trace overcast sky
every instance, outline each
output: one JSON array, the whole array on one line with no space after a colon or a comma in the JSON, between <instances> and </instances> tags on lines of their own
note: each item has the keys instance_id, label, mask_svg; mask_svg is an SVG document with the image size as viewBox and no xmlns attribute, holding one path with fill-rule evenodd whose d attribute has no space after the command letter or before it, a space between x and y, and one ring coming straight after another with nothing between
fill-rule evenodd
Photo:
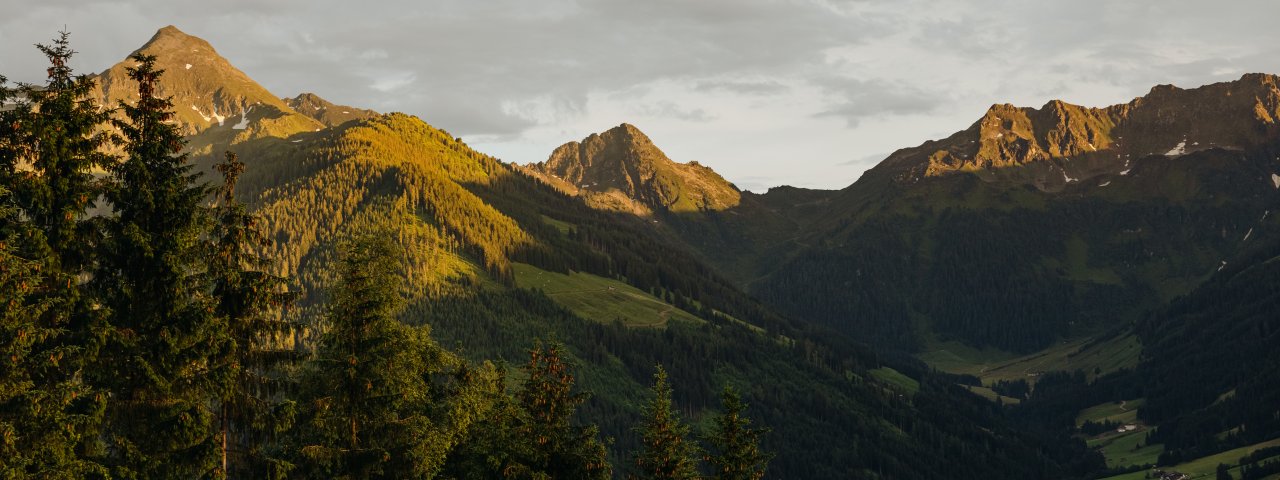
<instances>
[{"instance_id":1,"label":"overcast sky","mask_svg":"<svg viewBox=\"0 0 1280 480\"><path fill-rule=\"evenodd\" d=\"M675 161L708 164L741 188L759 191L778 184L841 189L893 150L965 129L995 102L1037 107L1054 98L1094 107L1125 102L1164 82L1186 87L1234 79L1247 72L1280 73L1280 0L1078 0L1068 1L778 0L222 0L186 1L0 0L0 73L16 80L38 81L46 65L31 44L48 40L65 25L72 33L78 71L96 73L117 62L168 23L209 41L223 56L280 97L311 91L337 103L413 114L460 137L482 151L518 163L542 161L558 145L628 121L643 130Z\"/></svg>"}]
</instances>

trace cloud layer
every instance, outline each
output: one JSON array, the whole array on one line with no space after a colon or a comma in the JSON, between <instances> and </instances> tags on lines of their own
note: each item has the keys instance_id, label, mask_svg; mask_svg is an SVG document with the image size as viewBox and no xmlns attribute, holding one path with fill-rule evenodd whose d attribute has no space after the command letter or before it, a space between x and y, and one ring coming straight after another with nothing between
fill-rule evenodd
<instances>
[{"instance_id":1,"label":"cloud layer","mask_svg":"<svg viewBox=\"0 0 1280 480\"><path fill-rule=\"evenodd\" d=\"M0 32L0 73L19 80L38 81L44 61L30 45L50 38L65 25L72 33L81 71L103 70L146 41L157 28L169 24L210 41L228 59L280 97L311 90L337 103L415 114L508 161L539 162L557 145L624 122L635 123L674 159L707 163L743 188L758 189L779 184L832 188L847 186L881 154L965 128L993 102L1039 106L1053 97L1091 106L1123 102L1161 82L1189 86L1232 79L1251 71L1280 73L1280 32L1270 26L1280 7L1271 0L1239 0L1226 5L1186 0L1042 2L999 0L873 2L861 0L490 0L461 0L353 2L322 0L238 0L213 2L58 0L5 6Z\"/></svg>"}]
</instances>

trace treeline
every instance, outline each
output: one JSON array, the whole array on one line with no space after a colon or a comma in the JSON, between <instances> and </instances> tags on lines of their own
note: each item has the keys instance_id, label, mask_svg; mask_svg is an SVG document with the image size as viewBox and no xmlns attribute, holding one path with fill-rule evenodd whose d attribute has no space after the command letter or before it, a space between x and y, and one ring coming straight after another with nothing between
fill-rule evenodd
<instances>
[{"instance_id":1,"label":"treeline","mask_svg":"<svg viewBox=\"0 0 1280 480\"><path fill-rule=\"evenodd\" d=\"M443 475L459 478L610 478L612 470L595 427L579 425L572 418L583 397L574 387L574 376L555 345L534 347L519 391L508 392L503 372L489 363L471 364L433 342L426 328L401 324L400 252L390 235L363 237L341 249L341 261L318 343L312 351L280 347L296 328L281 312L295 299L262 251L267 242L258 219L236 199L235 186L246 165L231 153L218 166L224 183L208 188L192 170L168 100L159 95L155 58L136 54L128 76L138 83L138 102L105 109L91 102L92 79L74 75L66 63L72 55L65 33L50 46L39 47L52 63L45 88L0 86L0 102L17 102L0 116L0 327L4 368L0 370L0 472L6 478L422 478ZM645 441L634 457L641 478L694 478L704 458L717 478L761 478L769 457L757 447L762 430L751 428L736 392L724 392L725 409L704 452L694 447L673 409L665 372L659 369L646 423L636 430ZM108 214L89 215L99 201ZM119 157L106 153L108 145L123 153Z\"/></svg>"}]
</instances>

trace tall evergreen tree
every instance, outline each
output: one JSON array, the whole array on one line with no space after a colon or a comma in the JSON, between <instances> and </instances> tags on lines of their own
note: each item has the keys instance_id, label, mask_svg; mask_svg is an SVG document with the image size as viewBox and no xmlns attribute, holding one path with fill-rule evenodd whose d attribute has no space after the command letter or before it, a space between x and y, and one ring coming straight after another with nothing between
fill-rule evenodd
<instances>
[{"instance_id":1,"label":"tall evergreen tree","mask_svg":"<svg viewBox=\"0 0 1280 480\"><path fill-rule=\"evenodd\" d=\"M362 237L344 249L339 281L331 291L326 330L321 339L317 355L302 384L311 388L305 399L308 418L301 455L308 464L299 472L303 476L354 479L381 478L429 478L442 469L446 455L479 417L486 413L488 400L493 393L495 376L491 365L475 370L431 341L425 328L413 328L396 320L404 302L400 296L399 255L388 235Z\"/></svg>"},{"instance_id":2,"label":"tall evergreen tree","mask_svg":"<svg viewBox=\"0 0 1280 480\"><path fill-rule=\"evenodd\" d=\"M115 475L126 478L200 478L217 474L220 436L209 405L226 377L225 365L208 362L217 352L224 351L229 340L214 318L204 270L209 214L203 203L209 190L202 185L183 151L185 142L172 121L172 103L157 90L162 71L155 69L155 57L137 54L130 58L138 64L128 69L129 77L139 84L137 104L120 104L126 118L113 122L123 135L124 161L112 166L110 184L105 193L116 215L107 220L107 241L95 280L108 319L101 329L105 337L92 377L113 391L107 410L106 450Z\"/></svg>"},{"instance_id":3,"label":"tall evergreen tree","mask_svg":"<svg viewBox=\"0 0 1280 480\"><path fill-rule=\"evenodd\" d=\"M519 436L519 423L524 413L507 385L506 369L501 365L496 372L496 389L486 401L488 414L469 427L467 434L449 454L441 474L442 478L465 480L488 480L496 478L518 478L529 471L524 462L524 455L532 444Z\"/></svg>"},{"instance_id":4,"label":"tall evergreen tree","mask_svg":"<svg viewBox=\"0 0 1280 480\"><path fill-rule=\"evenodd\" d=\"M561 356L562 344L544 345L540 343L530 351L530 359L525 368L528 376L518 397L523 416L518 435L529 448L529 453L525 462L530 478L609 479L613 471L607 461L605 445L600 441L598 429L595 425L583 426L574 425L574 416L578 406L586 400L586 395L574 392L575 379L568 364Z\"/></svg>"},{"instance_id":5,"label":"tall evergreen tree","mask_svg":"<svg viewBox=\"0 0 1280 480\"><path fill-rule=\"evenodd\" d=\"M770 455L762 451L759 446L760 437L768 430L751 428L749 419L742 415L747 406L742 402L738 393L727 385L722 394L722 403L723 413L716 418L715 429L707 439L715 453L706 457L713 469L713 478L721 480L758 480L763 477Z\"/></svg>"},{"instance_id":6,"label":"tall evergreen tree","mask_svg":"<svg viewBox=\"0 0 1280 480\"><path fill-rule=\"evenodd\" d=\"M287 385L277 367L296 358L295 350L286 346L285 339L294 332L293 324L284 320L281 309L292 300L284 278L269 273L271 261L257 252L264 250L269 242L259 228L257 217L249 212L235 197L236 183L245 166L234 153L227 151L225 161L215 166L225 179L219 190L212 235L214 245L209 265L216 320L229 339L210 361L224 366L224 382L219 388L217 415L220 433L221 471L230 478L277 478L283 476L291 466L268 447L292 424L294 403L280 398Z\"/></svg>"},{"instance_id":7,"label":"tall evergreen tree","mask_svg":"<svg viewBox=\"0 0 1280 480\"><path fill-rule=\"evenodd\" d=\"M587 397L583 394L574 392L574 377L561 355L563 345L555 344L545 345L539 342L529 353L531 358L524 368L527 377L521 389L513 395L503 390L492 400L491 414L473 427L464 444L451 453L447 475L462 479L506 478L511 479L611 479L612 469L608 462L605 444L599 440L598 426L576 426L573 418L577 408Z\"/></svg>"},{"instance_id":8,"label":"tall evergreen tree","mask_svg":"<svg viewBox=\"0 0 1280 480\"><path fill-rule=\"evenodd\" d=\"M11 137L0 153L0 170L13 182L11 188L18 206L35 234L31 247L40 249L37 254L63 273L74 275L82 273L88 264L95 233L86 213L101 193L100 185L93 176L94 169L110 166L114 159L103 149L112 138L102 127L110 118L112 110L99 107L93 99L94 80L82 75L75 75L69 64L75 53L69 46L69 33L61 32L51 45L36 45L49 60L48 77L44 86L22 85L14 92L21 100L6 115L5 135ZM57 293L73 300L78 290L72 286ZM17 172L21 165L30 168L27 172Z\"/></svg>"},{"instance_id":9,"label":"tall evergreen tree","mask_svg":"<svg viewBox=\"0 0 1280 480\"><path fill-rule=\"evenodd\" d=\"M0 104L7 105L0 115L0 184L12 190L4 195L6 214L0 225L0 241L4 246L9 280L18 282L4 314L4 329L16 334L6 346L11 369L0 373L13 388L6 388L0 408L0 423L18 426L16 444L26 444L22 454L9 460L25 463L26 474L76 476L98 469L86 458L94 446L102 395L81 380L79 373L93 353L88 344L95 312L79 281L90 265L90 254L98 234L86 212L100 192L91 170L109 163L112 158L100 150L109 138L100 128L110 112L99 109L91 100L92 80L74 74L68 63L75 52L69 47L69 33L63 32L49 45L36 46L50 60L45 86L20 85L15 89L7 87L0 76Z\"/></svg>"},{"instance_id":10,"label":"tall evergreen tree","mask_svg":"<svg viewBox=\"0 0 1280 480\"><path fill-rule=\"evenodd\" d=\"M654 376L654 384L651 389L653 397L645 408L643 424L638 428L642 441L641 450L635 453L635 459L640 479L669 480L679 480L692 479L699 477L695 458L696 446L688 440L689 427L681 422L673 408L672 391L667 379L667 372L660 364Z\"/></svg>"}]
</instances>

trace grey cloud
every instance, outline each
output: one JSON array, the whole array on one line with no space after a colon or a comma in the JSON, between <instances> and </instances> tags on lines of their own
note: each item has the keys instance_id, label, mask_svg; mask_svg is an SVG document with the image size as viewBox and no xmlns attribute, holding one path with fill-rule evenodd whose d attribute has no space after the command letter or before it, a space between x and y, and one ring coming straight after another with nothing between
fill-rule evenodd
<instances>
[{"instance_id":1,"label":"grey cloud","mask_svg":"<svg viewBox=\"0 0 1280 480\"><path fill-rule=\"evenodd\" d=\"M699 108L690 109L679 106L673 102L664 101L642 105L635 110L642 115L663 118L669 118L693 122L708 122L714 120L716 117Z\"/></svg>"},{"instance_id":2,"label":"grey cloud","mask_svg":"<svg viewBox=\"0 0 1280 480\"><path fill-rule=\"evenodd\" d=\"M503 0L484 2L450 0L430 2L407 1L385 2L374 8L361 2L283 0L268 2L174 2L154 0L126 4L95 2L101 12L92 18L75 14L76 2L62 1L40 9L42 18L63 18L78 38L95 40L102 31L129 30L138 38L132 43L114 43L116 49L139 46L155 29L169 23L207 40L247 73L279 95L302 90L349 92L343 101L362 107L393 103L408 111L484 109L467 116L492 115L494 124L434 116L431 121L476 134L498 133L504 125L502 103L550 97L575 97L591 92L606 92L666 79L708 78L792 72L800 65L820 63L822 49L856 42L888 27L834 15L821 2L760 0L646 1L613 0L592 2ZM125 51L105 52L91 51L96 71L124 57ZM763 83L725 85L735 94L776 88ZM397 97L401 86L435 92L433 96L411 99ZM19 39L0 34L5 41L49 37L50 33ZM0 22L0 31L9 31L13 20ZM14 67L37 67L35 60ZM379 80L360 82L362 76Z\"/></svg>"},{"instance_id":3,"label":"grey cloud","mask_svg":"<svg viewBox=\"0 0 1280 480\"><path fill-rule=\"evenodd\" d=\"M905 82L879 79L865 80L849 78L832 78L819 81L823 88L838 98L837 102L829 108L816 114L821 117L829 116L842 118L851 126L857 126L862 120L888 115L914 115L934 112L944 100L937 92L932 92L910 85Z\"/></svg>"},{"instance_id":4,"label":"grey cloud","mask_svg":"<svg viewBox=\"0 0 1280 480\"><path fill-rule=\"evenodd\" d=\"M777 81L745 81L723 80L704 80L696 83L693 88L694 91L703 92L713 92L722 91L745 95L773 95L787 92L791 88Z\"/></svg>"}]
</instances>

